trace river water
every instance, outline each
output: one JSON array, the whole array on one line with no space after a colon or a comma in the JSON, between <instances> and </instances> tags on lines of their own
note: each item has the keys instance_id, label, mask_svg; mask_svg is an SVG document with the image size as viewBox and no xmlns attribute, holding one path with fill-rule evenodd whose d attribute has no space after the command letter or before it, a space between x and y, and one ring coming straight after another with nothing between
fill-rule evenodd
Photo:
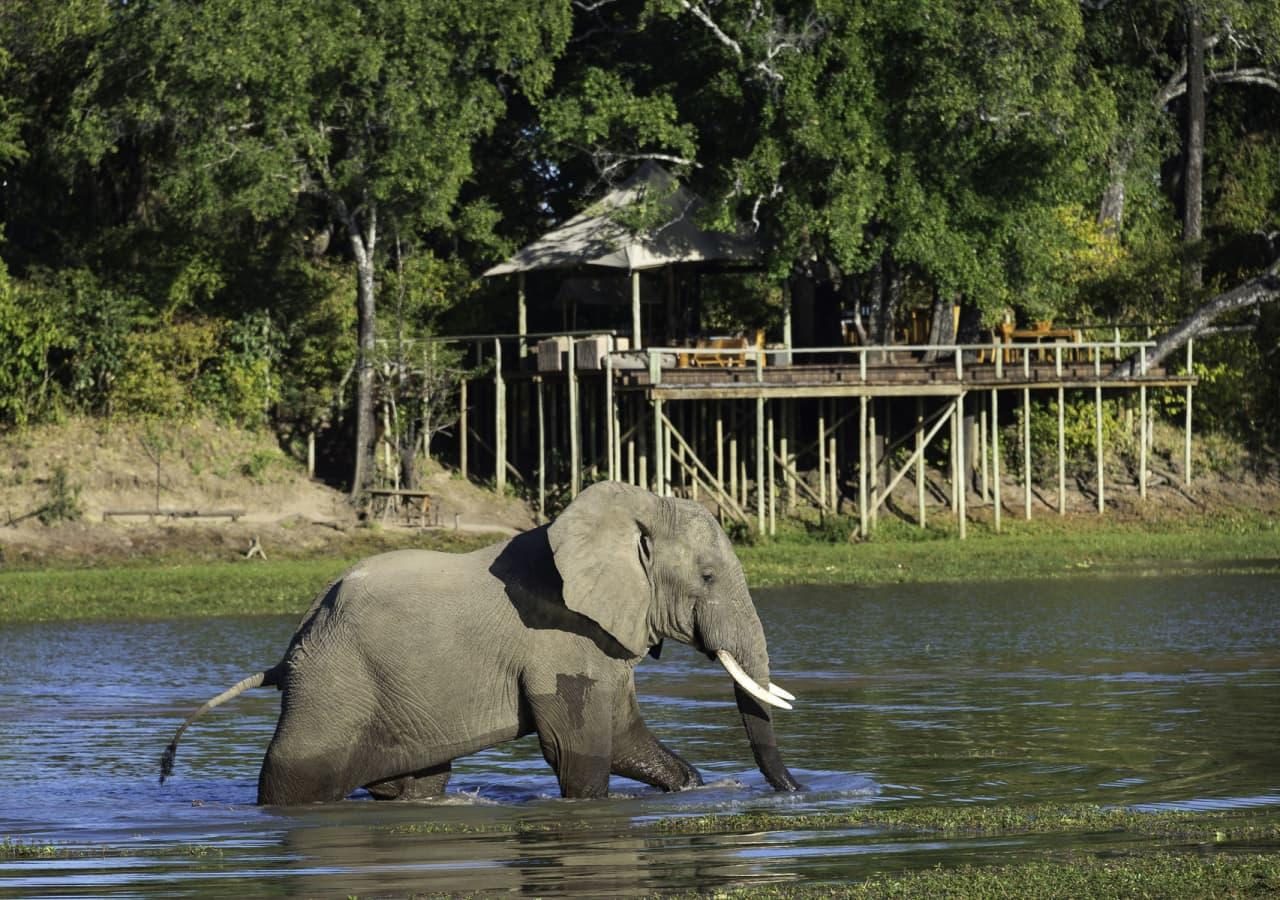
<instances>
[{"instance_id":1,"label":"river water","mask_svg":"<svg viewBox=\"0 0 1280 900\"><path fill-rule=\"evenodd\" d=\"M1021 836L949 838L871 828L659 836L636 828L659 817L758 810L839 811L859 804L938 805L1083 801L1145 809L1257 809L1262 816L1280 815L1280 579L1274 576L1178 577L927 586L786 588L758 591L755 599L770 642L774 679L799 697L795 710L776 716L782 753L807 790L795 795L774 794L755 771L724 672L687 648L668 642L661 659L642 662L636 680L650 728L703 772L708 787L672 796L616 779L608 801L563 801L532 737L457 762L446 801L388 805L364 800L300 808L255 808L257 768L274 725L279 694L255 690L199 720L183 739L174 779L157 784L159 754L183 716L206 698L278 659L296 622L275 617L8 626L0 638L0 838L111 852L46 859L0 859L0 895L39 896L172 894L305 896L445 891L622 894L807 880L838 883L879 872L961 862L1004 862L1043 852L1045 843Z\"/></svg>"}]
</instances>

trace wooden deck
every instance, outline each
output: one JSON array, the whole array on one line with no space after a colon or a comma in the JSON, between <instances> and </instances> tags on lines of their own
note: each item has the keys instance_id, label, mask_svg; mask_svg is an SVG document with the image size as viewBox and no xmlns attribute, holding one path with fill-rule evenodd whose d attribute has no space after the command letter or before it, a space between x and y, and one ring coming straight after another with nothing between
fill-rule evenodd
<instances>
[{"instance_id":1,"label":"wooden deck","mask_svg":"<svg viewBox=\"0 0 1280 900\"><path fill-rule=\"evenodd\" d=\"M614 383L619 391L638 390L655 399L672 400L885 396L954 396L974 390L1056 389L1081 389L1182 388L1196 384L1196 378L1159 367L1141 375L1120 379L1109 377L1108 367L1099 372L1093 364L1075 363L1058 368L1052 364L1006 367L998 373L994 364L976 364L963 367L958 378L953 362L856 366L845 364L779 366L756 369L664 369L655 383L651 373L639 370L623 371Z\"/></svg>"}]
</instances>

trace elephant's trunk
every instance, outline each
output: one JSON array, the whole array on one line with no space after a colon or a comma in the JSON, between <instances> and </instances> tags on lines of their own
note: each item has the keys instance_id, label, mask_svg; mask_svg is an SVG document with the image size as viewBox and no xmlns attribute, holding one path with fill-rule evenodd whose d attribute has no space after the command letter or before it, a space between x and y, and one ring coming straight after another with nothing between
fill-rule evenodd
<instances>
[{"instance_id":1,"label":"elephant's trunk","mask_svg":"<svg viewBox=\"0 0 1280 900\"><path fill-rule=\"evenodd\" d=\"M735 697L758 768L772 787L778 791L797 791L803 788L792 775L782 760L777 745L769 710L740 686L735 683Z\"/></svg>"},{"instance_id":2,"label":"elephant's trunk","mask_svg":"<svg viewBox=\"0 0 1280 900\"><path fill-rule=\"evenodd\" d=\"M767 649L763 630L743 580L738 601L712 605L699 611L699 631L706 649L713 653L734 679L736 700L758 768L776 791L794 791L802 788L782 761L776 742L769 706L791 709L787 699L795 698L770 682ZM712 609L725 611L725 616L710 614Z\"/></svg>"}]
</instances>

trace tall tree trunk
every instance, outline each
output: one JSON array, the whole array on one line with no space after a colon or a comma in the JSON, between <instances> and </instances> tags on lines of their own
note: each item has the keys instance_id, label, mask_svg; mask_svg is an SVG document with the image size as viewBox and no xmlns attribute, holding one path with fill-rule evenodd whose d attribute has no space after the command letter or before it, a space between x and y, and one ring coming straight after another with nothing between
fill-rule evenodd
<instances>
[{"instance_id":1,"label":"tall tree trunk","mask_svg":"<svg viewBox=\"0 0 1280 900\"><path fill-rule=\"evenodd\" d=\"M339 199L335 203L347 229L357 271L358 348L356 388L356 445L350 496L355 502L371 487L375 469L376 433L374 402L374 370L376 327L375 286L375 255L377 236L377 205L366 197L363 209L365 222L362 230L359 218Z\"/></svg>"},{"instance_id":2,"label":"tall tree trunk","mask_svg":"<svg viewBox=\"0 0 1280 900\"><path fill-rule=\"evenodd\" d=\"M1184 145L1184 175L1183 242L1186 255L1184 265L1184 288L1190 294L1202 286L1202 267L1201 258L1204 137L1206 116L1205 107L1204 37L1201 11L1195 3L1187 5L1187 64Z\"/></svg>"}]
</instances>

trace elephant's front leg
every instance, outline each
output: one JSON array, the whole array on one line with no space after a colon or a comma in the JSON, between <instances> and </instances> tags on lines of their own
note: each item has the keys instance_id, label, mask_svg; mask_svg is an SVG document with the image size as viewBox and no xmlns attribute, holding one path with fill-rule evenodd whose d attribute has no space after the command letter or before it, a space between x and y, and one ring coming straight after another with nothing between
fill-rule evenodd
<instances>
[{"instance_id":1,"label":"elephant's front leg","mask_svg":"<svg viewBox=\"0 0 1280 900\"><path fill-rule=\"evenodd\" d=\"M607 796L611 761L614 724L614 706L618 691L612 679L586 674L558 674L551 678L532 680L524 687L544 757L556 772L562 796L568 798L594 798Z\"/></svg>"},{"instance_id":2,"label":"elephant's front leg","mask_svg":"<svg viewBox=\"0 0 1280 900\"><path fill-rule=\"evenodd\" d=\"M703 781L697 770L678 755L666 747L650 732L641 716L632 685L628 692L622 713L616 721L613 745L612 773L656 787L664 791L678 791L702 785Z\"/></svg>"}]
</instances>

